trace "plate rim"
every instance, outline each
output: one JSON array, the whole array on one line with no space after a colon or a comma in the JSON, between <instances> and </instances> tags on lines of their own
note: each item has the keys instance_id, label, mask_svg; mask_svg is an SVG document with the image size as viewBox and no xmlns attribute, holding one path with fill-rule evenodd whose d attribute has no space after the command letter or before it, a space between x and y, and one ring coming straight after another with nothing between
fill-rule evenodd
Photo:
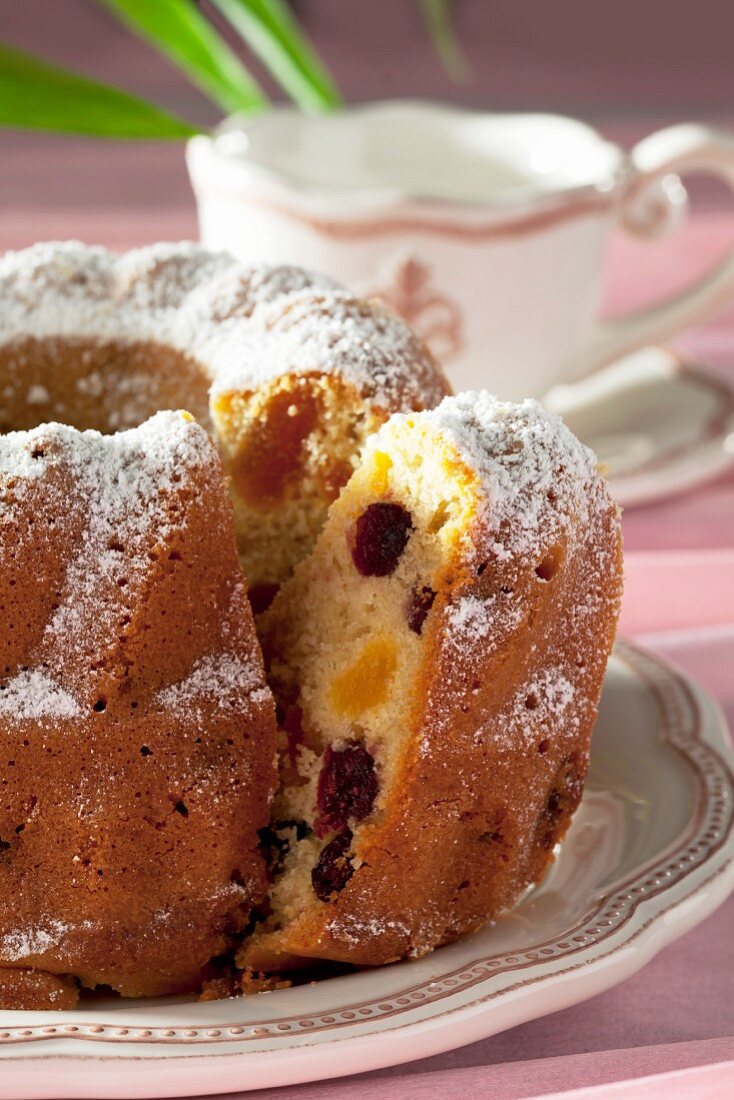
<instances>
[{"instance_id":1,"label":"plate rim","mask_svg":"<svg viewBox=\"0 0 734 1100\"><path fill-rule=\"evenodd\" d=\"M660 377L672 384L683 383L707 393L714 398L714 406L698 425L697 433L694 438L667 451L644 460L630 470L609 476L609 484L615 498L626 508L633 509L645 504L665 501L684 494L694 488L717 481L734 466L734 451L727 446L727 441L734 433L734 381L722 367L712 365L707 355L677 348L665 343L650 344L607 365L612 368L629 358L649 352L661 353L665 358L656 367ZM563 417L567 411L562 407L557 410ZM566 387L572 390L575 382ZM604 374L604 367L597 373Z\"/></svg>"},{"instance_id":2,"label":"plate rim","mask_svg":"<svg viewBox=\"0 0 734 1100\"><path fill-rule=\"evenodd\" d=\"M726 719L714 698L664 659L628 642L617 642L614 655L649 688L658 705L661 722L668 720L665 740L682 754L700 782L697 804L678 838L607 891L593 909L591 925L601 933L574 947L568 940L585 934L575 928L555 938L559 954L519 960L543 949L542 942L504 957L505 967L496 964L479 974L480 965L503 957L490 955L455 969L468 976L466 984L427 999L424 995L381 1014L359 1015L362 1003L311 1015L334 1018L322 1027L282 1027L286 1017L260 1023L165 1027L84 1023L0 1026L0 1060L3 1077L12 1066L92 1063L106 1068L137 1062L151 1072L157 1064L171 1069L175 1059L185 1065L236 1058L241 1066L276 1058L289 1065L315 1062L308 1073L288 1073L278 1084L309 1080L324 1074L323 1047L333 1044L342 1052L381 1044L384 1053L364 1066L350 1057L349 1065L329 1071L335 1076L422 1057L427 1053L420 1044L398 1058L388 1048L429 1031L460 1028L463 1035L432 1045L429 1054L463 1044L544 1014L533 1010L532 998L518 998L516 1017L498 1028L486 1027L487 1007L529 987L556 988L553 1011L616 985L713 910L734 887L734 757L728 743ZM465 1003L450 1005L452 996L504 973L517 973L525 968L531 974L522 981L487 991ZM606 903L624 890L629 895L627 916L616 925L600 926L600 913ZM452 978L454 970L383 997L373 997L383 1005ZM413 1019L410 1014L442 999L450 1002L440 1012ZM577 955L575 964L533 974L531 970ZM603 978L592 990L581 989L580 971ZM350 1034L359 1024L392 1020L386 1027ZM636 925L635 914L652 905L654 909ZM268 1047L253 1050L252 1042L268 1040ZM316 1042L293 1045L294 1035ZM672 893L663 909L655 900ZM201 1081L192 1083L193 1092L202 1093ZM701 872L712 864L715 870L704 878ZM589 927L588 909L579 927ZM60 1049L47 1050L45 1039ZM609 960L616 956L616 974ZM599 949L609 938L608 951ZM300 1023L305 1014L290 1018ZM686 881L691 888L677 890ZM213 1091L223 1091L216 1081Z\"/></svg>"}]
</instances>

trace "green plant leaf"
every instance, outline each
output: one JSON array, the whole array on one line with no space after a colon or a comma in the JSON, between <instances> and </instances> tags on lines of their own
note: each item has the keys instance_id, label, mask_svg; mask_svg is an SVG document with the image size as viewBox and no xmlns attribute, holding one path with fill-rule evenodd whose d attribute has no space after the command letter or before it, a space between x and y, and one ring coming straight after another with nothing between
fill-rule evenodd
<instances>
[{"instance_id":1,"label":"green plant leaf","mask_svg":"<svg viewBox=\"0 0 734 1100\"><path fill-rule=\"evenodd\" d=\"M198 86L226 112L251 112L261 110L268 106L268 99L255 80L219 34L190 0L96 0L136 33L147 40L185 72Z\"/></svg>"},{"instance_id":2,"label":"green plant leaf","mask_svg":"<svg viewBox=\"0 0 734 1100\"><path fill-rule=\"evenodd\" d=\"M261 60L290 97L304 110L323 110L337 107L341 102L341 98L330 76L305 37L299 25L283 0L212 0L217 8L245 40L251 49Z\"/></svg>"},{"instance_id":3,"label":"green plant leaf","mask_svg":"<svg viewBox=\"0 0 734 1100\"><path fill-rule=\"evenodd\" d=\"M150 103L132 96L118 88L90 80L51 65L40 59L0 43L0 126L18 129L38 129L113 138L148 139L183 139L198 132L194 127Z\"/></svg>"},{"instance_id":4,"label":"green plant leaf","mask_svg":"<svg viewBox=\"0 0 734 1100\"><path fill-rule=\"evenodd\" d=\"M452 0L420 0L424 15L432 41L447 71L453 79L460 82L466 79L471 74L471 66L456 37L452 22Z\"/></svg>"}]
</instances>

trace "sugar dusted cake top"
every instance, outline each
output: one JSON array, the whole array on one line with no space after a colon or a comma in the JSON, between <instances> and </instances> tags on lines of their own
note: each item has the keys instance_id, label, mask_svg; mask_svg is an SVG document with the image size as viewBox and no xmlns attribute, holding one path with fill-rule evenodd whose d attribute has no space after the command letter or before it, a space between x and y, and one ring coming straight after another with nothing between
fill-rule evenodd
<instances>
[{"instance_id":1,"label":"sugar dusted cake top","mask_svg":"<svg viewBox=\"0 0 734 1100\"><path fill-rule=\"evenodd\" d=\"M536 552L539 544L547 544L554 529L560 526L567 530L569 519L581 524L600 493L607 499L607 492L594 453L582 444L558 416L546 410L537 401L529 399L517 404L501 401L485 390L446 397L435 409L417 414L399 414L381 430L389 433L390 425L409 420L440 438L475 478L483 498L481 519L491 534L503 530L503 541L492 548L501 555ZM380 449L379 433L371 445Z\"/></svg>"},{"instance_id":2,"label":"sugar dusted cake top","mask_svg":"<svg viewBox=\"0 0 734 1100\"><path fill-rule=\"evenodd\" d=\"M243 266L226 252L209 252L192 243L158 244L121 255L74 241L42 243L20 252L8 252L0 261L0 330L3 345L24 339L58 337L130 344L142 341L158 342L192 355L206 371L214 393L252 389L286 371L304 374L313 371L339 374L375 401L391 408L424 406L440 398L445 391L437 366L407 325L380 307L359 301L328 278L289 266Z\"/></svg>"},{"instance_id":3,"label":"sugar dusted cake top","mask_svg":"<svg viewBox=\"0 0 734 1100\"><path fill-rule=\"evenodd\" d=\"M187 544L190 501L203 493L220 503L226 500L221 460L206 432L187 412L160 412L139 427L109 435L51 423L23 432L0 433L0 560L15 539L18 553L33 556L25 544L38 538L32 524L18 524L19 509L33 511L40 492L46 514L53 514L50 550L65 557L65 577L34 657L40 666L18 670L13 678L0 681L0 714L37 719L75 717L81 713L77 700L60 685L77 656L90 646L102 653L118 638L120 609L127 593L136 592L136 601L145 599L152 561ZM253 650L252 661L228 656L224 637L223 650L208 658L229 671L227 682L218 684L223 691L234 686L248 694L263 687L262 673ZM203 687L194 680L189 686L189 694ZM46 565L38 562L33 566L38 574Z\"/></svg>"}]
</instances>

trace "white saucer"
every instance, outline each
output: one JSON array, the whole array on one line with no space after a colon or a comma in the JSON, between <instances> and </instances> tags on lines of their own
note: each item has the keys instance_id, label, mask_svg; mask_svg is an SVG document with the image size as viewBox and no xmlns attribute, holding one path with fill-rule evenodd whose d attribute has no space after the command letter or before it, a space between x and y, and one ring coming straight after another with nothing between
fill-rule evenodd
<instances>
[{"instance_id":1,"label":"white saucer","mask_svg":"<svg viewBox=\"0 0 734 1100\"><path fill-rule=\"evenodd\" d=\"M684 359L669 349L649 347L621 360L576 385L555 387L545 398L546 405L562 415L573 431L596 452L607 471L613 492L620 503L627 507L663 499L715 478L734 465L734 385L690 359Z\"/></svg>"},{"instance_id":2,"label":"white saucer","mask_svg":"<svg viewBox=\"0 0 734 1100\"><path fill-rule=\"evenodd\" d=\"M584 799L549 877L513 913L477 934L423 959L243 999L200 1004L179 1000L136 1002L89 1000L72 1012L0 1012L0 1098L5 1099L187 1096L238 1091L340 1076L417 1059L474 1041L593 996L627 978L666 945L707 916L734 888L734 756L728 746L724 718L711 698L664 663L639 650L620 643L609 667L592 754L592 765Z\"/></svg>"}]
</instances>

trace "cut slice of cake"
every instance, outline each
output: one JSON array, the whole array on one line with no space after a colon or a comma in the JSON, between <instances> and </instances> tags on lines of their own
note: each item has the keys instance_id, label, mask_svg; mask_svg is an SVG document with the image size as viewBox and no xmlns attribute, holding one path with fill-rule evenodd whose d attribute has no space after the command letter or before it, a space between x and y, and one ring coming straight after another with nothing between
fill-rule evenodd
<instances>
[{"instance_id":1,"label":"cut slice of cake","mask_svg":"<svg viewBox=\"0 0 734 1100\"><path fill-rule=\"evenodd\" d=\"M286 970L315 958L373 965L422 954L477 927L514 904L529 886L541 880L581 798L602 680L615 632L621 589L620 518L592 456L562 423L535 403L502 404L484 392L447 398L432 412L394 416L367 443L358 468L335 502L313 552L298 568L262 620L266 659L281 714L280 789L275 799L271 830L271 887L268 908L237 961L255 970Z\"/></svg>"}]
</instances>

